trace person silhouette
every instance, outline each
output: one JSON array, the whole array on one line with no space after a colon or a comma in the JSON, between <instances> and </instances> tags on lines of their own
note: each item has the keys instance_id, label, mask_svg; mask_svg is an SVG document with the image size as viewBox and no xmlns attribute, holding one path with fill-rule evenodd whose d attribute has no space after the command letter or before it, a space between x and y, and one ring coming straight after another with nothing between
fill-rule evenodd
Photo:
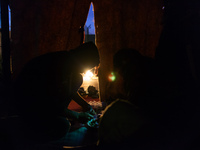
<instances>
[{"instance_id":1,"label":"person silhouette","mask_svg":"<svg viewBox=\"0 0 200 150\"><path fill-rule=\"evenodd\" d=\"M18 107L19 113L24 119L26 123L30 124L36 132L41 133L47 137L52 139L56 139L62 137L68 132L70 127L70 123L68 119L77 120L84 123L91 119L95 113L91 106L87 103L81 95L77 92L83 81L82 75L80 73L99 65L99 55L97 47L91 42L82 44L76 48L69 51L62 51L49 53L36 57L26 64L19 75L14 84L16 95L16 103ZM77 112L67 109L68 106L72 99L79 104L83 108L83 112Z\"/></svg>"}]
</instances>

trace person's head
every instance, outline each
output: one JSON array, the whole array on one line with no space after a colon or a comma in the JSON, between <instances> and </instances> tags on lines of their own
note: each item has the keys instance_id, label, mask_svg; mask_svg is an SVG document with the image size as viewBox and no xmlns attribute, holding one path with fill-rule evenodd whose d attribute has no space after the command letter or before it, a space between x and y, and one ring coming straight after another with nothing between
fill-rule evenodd
<instances>
[{"instance_id":1,"label":"person's head","mask_svg":"<svg viewBox=\"0 0 200 150\"><path fill-rule=\"evenodd\" d=\"M69 51L71 58L74 62L76 65L76 67L80 72L81 73L87 70L99 65L100 61L99 58L99 54L98 50L96 46L93 42L87 42L82 44L78 47Z\"/></svg>"},{"instance_id":2,"label":"person's head","mask_svg":"<svg viewBox=\"0 0 200 150\"><path fill-rule=\"evenodd\" d=\"M113 71L116 77L116 80L112 83L115 89L116 94L122 97L117 97L120 98L124 98L131 99L142 92L144 92L149 79L149 70L153 60L150 58L141 55L137 50L133 49L122 49L115 53L115 54L113 58Z\"/></svg>"}]
</instances>

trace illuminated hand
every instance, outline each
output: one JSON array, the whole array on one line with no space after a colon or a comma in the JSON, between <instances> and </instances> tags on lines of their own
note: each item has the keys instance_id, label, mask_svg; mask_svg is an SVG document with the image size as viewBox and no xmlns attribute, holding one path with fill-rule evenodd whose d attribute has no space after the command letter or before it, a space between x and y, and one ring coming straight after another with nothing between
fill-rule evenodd
<instances>
[{"instance_id":1,"label":"illuminated hand","mask_svg":"<svg viewBox=\"0 0 200 150\"><path fill-rule=\"evenodd\" d=\"M90 105L90 107L89 111L86 112L94 116L95 114L96 116L96 113L92 107Z\"/></svg>"}]
</instances>

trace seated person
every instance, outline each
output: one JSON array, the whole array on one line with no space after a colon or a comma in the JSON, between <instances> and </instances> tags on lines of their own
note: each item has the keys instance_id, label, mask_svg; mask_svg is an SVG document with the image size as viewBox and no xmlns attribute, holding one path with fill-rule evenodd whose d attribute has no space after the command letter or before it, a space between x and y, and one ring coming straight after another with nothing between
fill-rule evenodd
<instances>
[{"instance_id":1,"label":"seated person","mask_svg":"<svg viewBox=\"0 0 200 150\"><path fill-rule=\"evenodd\" d=\"M63 51L48 53L33 59L27 63L16 80L14 85L16 94L16 102L20 114L28 125L31 125L31 130L34 130L35 133L41 134L46 137L50 140L54 140L62 137L69 131L70 127L70 123L68 119L74 119L84 123L91 119L95 113L91 106L83 99L78 92L77 92L83 81L82 75L80 73L99 65L99 55L97 47L91 42L85 43L76 48L69 51ZM77 112L67 109L69 104L72 99L79 104L83 108L83 112Z\"/></svg>"},{"instance_id":2,"label":"seated person","mask_svg":"<svg viewBox=\"0 0 200 150\"><path fill-rule=\"evenodd\" d=\"M147 130L150 128L151 120L147 116L148 112L145 112L145 94L148 90L148 85L151 84L149 67L153 64L153 60L149 58L142 56L140 53L133 49L122 49L117 52L114 56L113 62L114 68L115 81L111 82L108 93L109 97L110 103L106 108L100 120L99 131L99 140L98 145L102 148L109 147L117 149L128 149L131 144L130 150L131 149L138 147L141 140L140 139L146 137L148 132L150 133L151 130Z\"/></svg>"}]
</instances>

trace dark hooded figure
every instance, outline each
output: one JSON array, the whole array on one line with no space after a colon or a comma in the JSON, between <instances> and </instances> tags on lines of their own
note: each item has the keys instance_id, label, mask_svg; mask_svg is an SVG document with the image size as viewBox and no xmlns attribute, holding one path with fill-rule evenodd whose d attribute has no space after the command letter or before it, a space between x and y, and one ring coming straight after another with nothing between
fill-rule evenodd
<instances>
[{"instance_id":1,"label":"dark hooded figure","mask_svg":"<svg viewBox=\"0 0 200 150\"><path fill-rule=\"evenodd\" d=\"M147 145L144 140L150 141L147 136L152 135L153 128L151 127L154 122L152 121L154 116L152 116L153 112L152 110L154 101L151 94L154 80L153 78L154 72L154 62L152 58L146 57L141 54L136 50L131 48L124 48L116 52L113 57L113 73L115 77L115 80L111 81L107 91L109 96L111 96L107 98L112 101L105 109L100 119L99 130L99 138L98 145L100 149L111 148L119 150L124 149L149 149L147 148L143 148Z\"/></svg>"},{"instance_id":2,"label":"dark hooded figure","mask_svg":"<svg viewBox=\"0 0 200 150\"><path fill-rule=\"evenodd\" d=\"M63 51L48 53L33 59L25 65L20 74L16 80L15 84L15 88L17 100L16 101L20 115L24 118L25 122L30 123L36 131L42 134L47 137L51 137L51 139L56 139L61 137L65 135L68 131L70 127L69 119L74 119L79 121L83 123L86 122L92 118L94 113L95 113L91 106L82 98L78 92L77 92L83 81L82 75L79 73L83 73L86 69L90 69L94 67L99 65L99 55L97 47L91 42L85 43L76 48L69 51ZM68 109L67 110L68 106L72 99L79 104L83 108L83 112L75 112Z\"/></svg>"}]
</instances>

